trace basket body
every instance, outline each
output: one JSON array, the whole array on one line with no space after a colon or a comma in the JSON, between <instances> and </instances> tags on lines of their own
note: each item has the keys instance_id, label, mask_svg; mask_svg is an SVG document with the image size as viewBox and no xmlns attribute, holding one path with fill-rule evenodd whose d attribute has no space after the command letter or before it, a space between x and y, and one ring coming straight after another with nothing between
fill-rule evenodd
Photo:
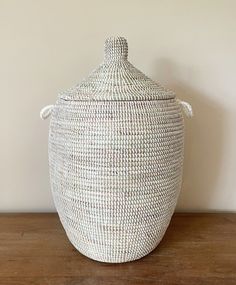
<instances>
[{"instance_id":1,"label":"basket body","mask_svg":"<svg viewBox=\"0 0 236 285\"><path fill-rule=\"evenodd\" d=\"M54 201L62 223L71 242L81 253L95 260L116 263L131 261L143 257L154 249L161 240L168 226L175 208L181 184L183 160L184 138L184 126L181 108L174 98L166 100L134 101L71 101L59 99L53 109L49 137L49 158L51 185Z\"/></svg>"}]
</instances>

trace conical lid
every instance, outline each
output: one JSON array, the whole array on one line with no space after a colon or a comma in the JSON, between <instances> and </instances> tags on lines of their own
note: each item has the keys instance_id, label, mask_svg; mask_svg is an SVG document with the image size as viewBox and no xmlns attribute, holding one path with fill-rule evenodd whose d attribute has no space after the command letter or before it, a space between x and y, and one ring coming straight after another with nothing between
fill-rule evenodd
<instances>
[{"instance_id":1,"label":"conical lid","mask_svg":"<svg viewBox=\"0 0 236 285\"><path fill-rule=\"evenodd\" d=\"M122 37L110 37L105 42L105 51L104 60L89 76L76 86L60 94L60 97L66 100L73 100L86 101L90 100L101 101L110 101L157 100L174 98L175 94L171 91L164 88L141 72L130 63L127 58L128 54L128 45L126 39Z\"/></svg>"}]
</instances>

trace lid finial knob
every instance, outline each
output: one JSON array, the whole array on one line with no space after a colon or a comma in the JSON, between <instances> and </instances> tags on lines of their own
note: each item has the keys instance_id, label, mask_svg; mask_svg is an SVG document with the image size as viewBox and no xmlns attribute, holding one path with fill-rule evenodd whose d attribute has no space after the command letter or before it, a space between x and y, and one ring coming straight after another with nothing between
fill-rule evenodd
<instances>
[{"instance_id":1,"label":"lid finial knob","mask_svg":"<svg viewBox=\"0 0 236 285\"><path fill-rule=\"evenodd\" d=\"M105 42L105 60L126 60L128 55L128 44L126 39L122 37L109 37L111 38L107 38Z\"/></svg>"}]
</instances>

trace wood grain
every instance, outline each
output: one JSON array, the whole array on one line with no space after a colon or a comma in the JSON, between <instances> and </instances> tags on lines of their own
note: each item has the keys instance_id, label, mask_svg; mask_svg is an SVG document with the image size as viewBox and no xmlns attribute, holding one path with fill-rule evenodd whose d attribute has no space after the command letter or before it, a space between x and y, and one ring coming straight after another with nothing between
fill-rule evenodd
<instances>
[{"instance_id":1,"label":"wood grain","mask_svg":"<svg viewBox=\"0 0 236 285\"><path fill-rule=\"evenodd\" d=\"M81 255L69 242L56 214L0 214L0 285L54 285L75 285L79 284L84 285L100 284L111 285L123 285L176 284L180 285L185 284L215 284L236 284L236 214L175 214L164 238L160 245L149 255L137 261L123 264L110 264L93 261Z\"/></svg>"}]
</instances>

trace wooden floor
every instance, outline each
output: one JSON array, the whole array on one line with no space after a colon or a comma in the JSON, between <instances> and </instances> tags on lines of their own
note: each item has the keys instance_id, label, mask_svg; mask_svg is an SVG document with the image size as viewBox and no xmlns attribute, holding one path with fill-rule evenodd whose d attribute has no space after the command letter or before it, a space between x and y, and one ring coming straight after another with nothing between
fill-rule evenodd
<instances>
[{"instance_id":1,"label":"wooden floor","mask_svg":"<svg viewBox=\"0 0 236 285\"><path fill-rule=\"evenodd\" d=\"M123 264L110 264L93 261L81 255L69 242L56 214L0 214L0 285L29 285L73 285L82 284L90 285L97 284L111 285L125 284L129 285L168 284L194 284L203 285L212 284L217 285L236 284L236 214L176 214L173 219L161 244L152 253L140 260Z\"/></svg>"}]
</instances>

